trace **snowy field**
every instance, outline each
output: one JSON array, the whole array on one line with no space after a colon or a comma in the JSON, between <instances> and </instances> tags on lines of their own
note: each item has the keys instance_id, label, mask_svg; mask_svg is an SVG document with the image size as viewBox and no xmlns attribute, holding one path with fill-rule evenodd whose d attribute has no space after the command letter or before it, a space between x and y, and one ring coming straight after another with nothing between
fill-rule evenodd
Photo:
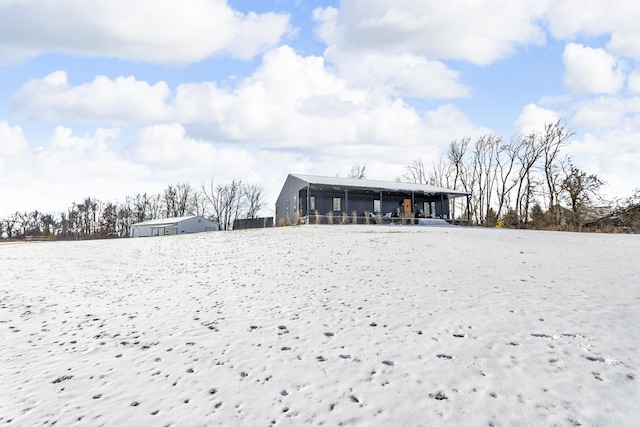
<instances>
[{"instance_id":1,"label":"snowy field","mask_svg":"<svg viewBox=\"0 0 640 427\"><path fill-rule=\"evenodd\" d=\"M389 226L312 226L105 241L0 244L0 425L117 426L270 426L274 425L379 426L639 426L640 418L640 236L393 225Z\"/></svg>"}]
</instances>

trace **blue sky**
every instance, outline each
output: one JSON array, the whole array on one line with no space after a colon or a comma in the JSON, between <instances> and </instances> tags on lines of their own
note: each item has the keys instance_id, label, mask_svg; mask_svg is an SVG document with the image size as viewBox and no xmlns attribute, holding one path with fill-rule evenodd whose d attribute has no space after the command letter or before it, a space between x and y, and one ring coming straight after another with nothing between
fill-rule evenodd
<instances>
[{"instance_id":1,"label":"blue sky","mask_svg":"<svg viewBox=\"0 0 640 427\"><path fill-rule=\"evenodd\" d=\"M460 2L377 0L325 1L243 1L187 0L178 4L168 0L111 1L87 0L5 0L0 3L0 188L0 216L18 210L58 211L88 196L114 202L138 192L158 192L171 183L188 182L197 188L202 181L239 179L264 185L270 209L288 172L345 176L353 163L366 163L369 178L394 180L417 156L430 165L452 140L492 132L505 137L541 128L546 122L563 119L575 133L564 152L590 173L596 173L607 182L606 194L623 198L640 186L640 72L636 65L640 54L640 6L629 0L526 0L507 5L496 0Z\"/></svg>"}]
</instances>

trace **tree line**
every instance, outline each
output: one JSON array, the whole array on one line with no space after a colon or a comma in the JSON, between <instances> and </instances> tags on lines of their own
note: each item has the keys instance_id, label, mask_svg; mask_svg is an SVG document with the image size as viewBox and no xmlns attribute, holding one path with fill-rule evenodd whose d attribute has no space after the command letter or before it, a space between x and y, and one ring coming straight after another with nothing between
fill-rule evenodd
<instances>
[{"instance_id":1,"label":"tree line","mask_svg":"<svg viewBox=\"0 0 640 427\"><path fill-rule=\"evenodd\" d=\"M562 120L546 124L541 130L515 136L506 141L500 135L486 134L473 140L468 137L452 141L429 171L420 158L416 158L396 180L400 181L434 185L471 193L469 204L461 200L453 204L451 213L453 218L470 216L473 224L493 227L498 224L514 228L537 228L571 230L580 230L596 226L600 229L610 227L622 227L629 231L637 232L640 225L637 213L640 200L640 188L629 199L605 200L600 191L605 183L596 175L589 173L576 164L570 156L563 154L563 149L573 134Z\"/></svg>"},{"instance_id":2,"label":"tree line","mask_svg":"<svg viewBox=\"0 0 640 427\"><path fill-rule=\"evenodd\" d=\"M211 180L195 188L186 182L169 185L159 194L139 193L126 197L123 202L101 201L93 197L87 197L80 202L73 202L63 211L55 213L46 213L36 210L29 212L15 212L0 219L0 236L6 239L20 239L29 236L55 236L61 239L74 239L120 237L128 237L130 225L153 219L194 215L201 215L219 224L221 230L230 230L236 218L256 218L264 205L264 191L262 185L245 183L239 180L219 184Z\"/></svg>"}]
</instances>

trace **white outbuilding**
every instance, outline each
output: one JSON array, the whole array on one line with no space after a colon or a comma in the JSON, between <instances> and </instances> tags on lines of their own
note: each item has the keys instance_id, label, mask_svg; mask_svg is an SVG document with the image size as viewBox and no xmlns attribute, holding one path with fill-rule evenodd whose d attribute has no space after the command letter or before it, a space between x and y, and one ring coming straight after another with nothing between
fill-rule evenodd
<instances>
[{"instance_id":1,"label":"white outbuilding","mask_svg":"<svg viewBox=\"0 0 640 427\"><path fill-rule=\"evenodd\" d=\"M155 219L142 222L131 225L130 230L130 237L139 237L160 236L182 234L206 232L219 230L219 225L200 216L185 216L171 218Z\"/></svg>"}]
</instances>

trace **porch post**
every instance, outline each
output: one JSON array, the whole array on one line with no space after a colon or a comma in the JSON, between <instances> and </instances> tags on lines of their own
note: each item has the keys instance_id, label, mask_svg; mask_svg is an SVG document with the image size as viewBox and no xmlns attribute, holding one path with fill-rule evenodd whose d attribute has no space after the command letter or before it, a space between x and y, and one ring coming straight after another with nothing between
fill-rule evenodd
<instances>
[{"instance_id":1,"label":"porch post","mask_svg":"<svg viewBox=\"0 0 640 427\"><path fill-rule=\"evenodd\" d=\"M309 224L310 222L310 183L307 187L307 191L306 216L306 223Z\"/></svg>"},{"instance_id":2,"label":"porch post","mask_svg":"<svg viewBox=\"0 0 640 427\"><path fill-rule=\"evenodd\" d=\"M344 212L346 212L348 216L349 215L348 202L348 188L345 188L345 208Z\"/></svg>"}]
</instances>

